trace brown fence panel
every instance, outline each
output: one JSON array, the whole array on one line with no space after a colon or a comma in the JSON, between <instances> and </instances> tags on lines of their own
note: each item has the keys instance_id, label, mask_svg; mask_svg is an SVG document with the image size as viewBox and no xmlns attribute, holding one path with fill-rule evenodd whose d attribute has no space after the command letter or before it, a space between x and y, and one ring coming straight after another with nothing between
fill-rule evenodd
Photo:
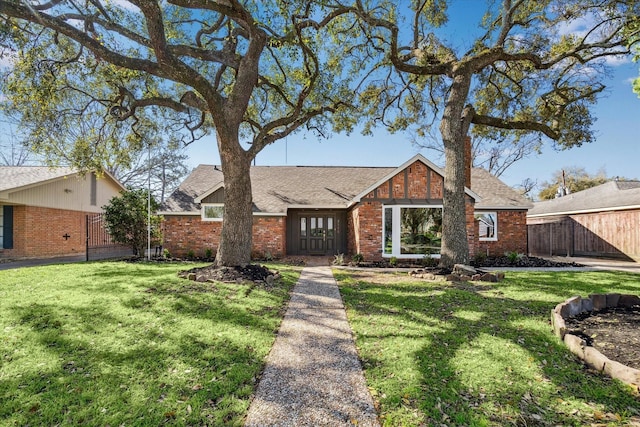
<instances>
[{"instance_id":1,"label":"brown fence panel","mask_svg":"<svg viewBox=\"0 0 640 427\"><path fill-rule=\"evenodd\" d=\"M91 214L86 216L86 261L92 260L114 258L132 255L132 249L114 242L105 225L103 214Z\"/></svg>"},{"instance_id":2,"label":"brown fence panel","mask_svg":"<svg viewBox=\"0 0 640 427\"><path fill-rule=\"evenodd\" d=\"M586 256L634 259L640 259L640 211L623 211L603 212L588 214L578 214L560 218L556 217L529 219L527 225L529 254L540 256Z\"/></svg>"},{"instance_id":3,"label":"brown fence panel","mask_svg":"<svg viewBox=\"0 0 640 427\"><path fill-rule=\"evenodd\" d=\"M564 217L542 220L532 224L531 222L527 225L528 239L528 250L531 255L538 256L572 256L574 252L573 222L570 218Z\"/></svg>"}]
</instances>

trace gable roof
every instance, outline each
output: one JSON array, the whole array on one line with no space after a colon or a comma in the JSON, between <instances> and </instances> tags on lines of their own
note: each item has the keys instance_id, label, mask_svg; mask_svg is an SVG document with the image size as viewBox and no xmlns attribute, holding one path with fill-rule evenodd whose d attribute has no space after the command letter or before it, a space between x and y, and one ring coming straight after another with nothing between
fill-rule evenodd
<instances>
[{"instance_id":1,"label":"gable roof","mask_svg":"<svg viewBox=\"0 0 640 427\"><path fill-rule=\"evenodd\" d=\"M399 167L352 167L330 166L252 166L250 171L252 185L253 209L256 213L285 215L287 210L293 208L322 208L345 209L378 186L417 160L422 162L442 176L443 171L421 155L417 155ZM200 206L198 202L223 186L223 176L219 167L211 165L199 165L166 201L161 208L162 214L200 214ZM465 191L476 200L476 208L485 209L528 209L532 204L515 191L487 172L480 169L472 169L472 188Z\"/></svg>"},{"instance_id":2,"label":"gable roof","mask_svg":"<svg viewBox=\"0 0 640 427\"><path fill-rule=\"evenodd\" d=\"M60 166L51 167L47 166L0 166L0 192L13 192L26 189L80 174L76 169L70 167ZM122 189L126 189L115 177L105 170L103 173L108 177Z\"/></svg>"},{"instance_id":3,"label":"gable roof","mask_svg":"<svg viewBox=\"0 0 640 427\"><path fill-rule=\"evenodd\" d=\"M551 200L534 203L534 208L529 211L528 216L532 217L537 216L544 216L570 214L640 208L640 181L626 181L622 182L614 181L610 181L595 187L584 190Z\"/></svg>"},{"instance_id":4,"label":"gable roof","mask_svg":"<svg viewBox=\"0 0 640 427\"><path fill-rule=\"evenodd\" d=\"M362 191L355 197L355 201L358 202L366 195L381 185L388 180L392 178L397 174L417 161L421 162L437 173L441 176L444 176L444 171L420 154L416 154L416 155L400 166L391 171L386 175ZM473 198L477 199L480 197L468 188L465 188L465 192Z\"/></svg>"},{"instance_id":5,"label":"gable roof","mask_svg":"<svg viewBox=\"0 0 640 427\"><path fill-rule=\"evenodd\" d=\"M480 200L476 202L475 209L520 210L524 210L532 208L534 204L511 187L507 185L499 179L492 175L487 170L480 168L472 168L471 173L471 189L480 196Z\"/></svg>"},{"instance_id":6,"label":"gable roof","mask_svg":"<svg viewBox=\"0 0 640 427\"><path fill-rule=\"evenodd\" d=\"M23 189L35 185L40 185L46 182L77 174L74 169L67 167L24 166L0 166L0 191L14 190Z\"/></svg>"}]
</instances>

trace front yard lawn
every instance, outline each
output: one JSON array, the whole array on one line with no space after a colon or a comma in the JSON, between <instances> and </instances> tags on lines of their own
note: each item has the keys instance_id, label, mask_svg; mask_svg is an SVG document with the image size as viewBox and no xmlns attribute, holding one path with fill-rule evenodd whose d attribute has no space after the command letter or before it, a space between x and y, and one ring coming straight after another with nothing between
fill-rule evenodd
<instances>
[{"instance_id":1,"label":"front yard lawn","mask_svg":"<svg viewBox=\"0 0 640 427\"><path fill-rule=\"evenodd\" d=\"M382 424L390 426L577 426L640 425L640 401L635 390L585 368L552 333L549 321L550 309L570 296L612 292L640 294L640 275L604 272L508 272L504 282L459 284L424 282L402 275L333 270L343 296L369 387L378 408Z\"/></svg>"},{"instance_id":2,"label":"front yard lawn","mask_svg":"<svg viewBox=\"0 0 640 427\"><path fill-rule=\"evenodd\" d=\"M175 273L195 265L108 262L60 265L0 271L0 425L184 425L241 425L266 356L274 341L290 291L297 280L300 268L277 266L284 278L271 289L243 284L200 283L179 279Z\"/></svg>"}]
</instances>

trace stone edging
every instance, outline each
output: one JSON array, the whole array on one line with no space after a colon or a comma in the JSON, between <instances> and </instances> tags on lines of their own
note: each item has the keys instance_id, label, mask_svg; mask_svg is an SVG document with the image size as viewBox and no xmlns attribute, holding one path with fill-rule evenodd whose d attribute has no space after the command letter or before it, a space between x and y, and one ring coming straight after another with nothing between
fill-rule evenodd
<instances>
[{"instance_id":1,"label":"stone edging","mask_svg":"<svg viewBox=\"0 0 640 427\"><path fill-rule=\"evenodd\" d=\"M630 307L640 305L640 297L635 295L619 294L590 294L588 299L577 296L568 299L551 310L551 324L554 332L576 356L585 361L586 364L595 369L636 388L640 387L640 370L629 367L618 362L609 359L593 347L587 345L585 341L578 336L568 333L565 322L566 318L575 316L585 312L589 312L618 307Z\"/></svg>"}]
</instances>

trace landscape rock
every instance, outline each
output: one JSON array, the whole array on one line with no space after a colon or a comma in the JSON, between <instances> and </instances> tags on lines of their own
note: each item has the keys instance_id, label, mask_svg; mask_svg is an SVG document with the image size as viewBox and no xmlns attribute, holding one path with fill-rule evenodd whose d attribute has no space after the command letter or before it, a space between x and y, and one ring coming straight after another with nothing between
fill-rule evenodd
<instances>
[{"instance_id":1,"label":"landscape rock","mask_svg":"<svg viewBox=\"0 0 640 427\"><path fill-rule=\"evenodd\" d=\"M607 308L607 296L604 294L590 294L589 297L592 302L593 308L595 310L602 310Z\"/></svg>"},{"instance_id":2,"label":"landscape rock","mask_svg":"<svg viewBox=\"0 0 640 427\"><path fill-rule=\"evenodd\" d=\"M473 267L468 265L460 264L455 264L452 271L454 274L471 276L477 273L477 270Z\"/></svg>"},{"instance_id":3,"label":"landscape rock","mask_svg":"<svg viewBox=\"0 0 640 427\"><path fill-rule=\"evenodd\" d=\"M480 280L486 282L496 282L498 281L496 275L492 273L485 273L481 276Z\"/></svg>"},{"instance_id":4,"label":"landscape rock","mask_svg":"<svg viewBox=\"0 0 640 427\"><path fill-rule=\"evenodd\" d=\"M617 305L623 307L628 307L639 306L640 304L640 298L636 295L632 295L624 294L620 296L620 298Z\"/></svg>"}]
</instances>

